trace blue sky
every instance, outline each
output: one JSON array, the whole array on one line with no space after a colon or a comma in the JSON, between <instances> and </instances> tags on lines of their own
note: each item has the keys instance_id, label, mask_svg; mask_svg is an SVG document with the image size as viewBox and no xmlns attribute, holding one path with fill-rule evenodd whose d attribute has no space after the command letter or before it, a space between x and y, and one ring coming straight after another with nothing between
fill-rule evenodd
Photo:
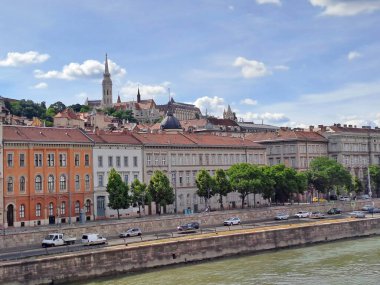
<instances>
[{"instance_id":1,"label":"blue sky","mask_svg":"<svg viewBox=\"0 0 380 285\"><path fill-rule=\"evenodd\" d=\"M339 123L380 126L380 0L165 0L112 0L52 1L44 0L4 1L0 10L0 95L7 98L30 99L36 102L44 101L49 105L57 101L67 104L84 103L85 99L101 99L101 84L105 55L108 53L115 102L119 92L123 102L135 98L138 85L143 99L154 98L159 105L167 102L170 94L179 102L195 103L204 112L220 117L229 103L239 119L290 127Z\"/></svg>"}]
</instances>

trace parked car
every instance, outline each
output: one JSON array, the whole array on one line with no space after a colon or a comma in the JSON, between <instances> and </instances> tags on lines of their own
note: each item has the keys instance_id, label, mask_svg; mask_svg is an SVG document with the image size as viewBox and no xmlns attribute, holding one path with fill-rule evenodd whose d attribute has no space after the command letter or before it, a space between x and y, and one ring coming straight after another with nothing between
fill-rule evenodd
<instances>
[{"instance_id":1,"label":"parked car","mask_svg":"<svg viewBox=\"0 0 380 285\"><path fill-rule=\"evenodd\" d=\"M313 197L312 202L327 202L327 200L323 198Z\"/></svg>"},{"instance_id":2,"label":"parked car","mask_svg":"<svg viewBox=\"0 0 380 285\"><path fill-rule=\"evenodd\" d=\"M142 232L140 228L129 228L128 230L119 234L119 237L122 238L136 236L141 236L142 234Z\"/></svg>"},{"instance_id":3,"label":"parked car","mask_svg":"<svg viewBox=\"0 0 380 285\"><path fill-rule=\"evenodd\" d=\"M329 196L330 200L338 200L338 196L334 194L332 194Z\"/></svg>"},{"instance_id":4,"label":"parked car","mask_svg":"<svg viewBox=\"0 0 380 285\"><path fill-rule=\"evenodd\" d=\"M191 223L187 223L183 225L178 226L177 229L179 231L194 231L198 229L199 229L199 223L197 222L189 222Z\"/></svg>"},{"instance_id":5,"label":"parked car","mask_svg":"<svg viewBox=\"0 0 380 285\"><path fill-rule=\"evenodd\" d=\"M104 244L108 243L107 242L107 239L98 234L94 233L88 233L82 235L82 244L87 245Z\"/></svg>"},{"instance_id":6,"label":"parked car","mask_svg":"<svg viewBox=\"0 0 380 285\"><path fill-rule=\"evenodd\" d=\"M375 207L372 205L367 205L369 204L365 205L360 209L363 211L368 211L369 209Z\"/></svg>"},{"instance_id":7,"label":"parked car","mask_svg":"<svg viewBox=\"0 0 380 285\"><path fill-rule=\"evenodd\" d=\"M365 218L365 213L361 211L354 211L348 214L350 214L350 217L355 218Z\"/></svg>"},{"instance_id":8,"label":"parked car","mask_svg":"<svg viewBox=\"0 0 380 285\"><path fill-rule=\"evenodd\" d=\"M289 217L290 216L286 213L278 213L277 215L276 213L275 220L287 220Z\"/></svg>"},{"instance_id":9,"label":"parked car","mask_svg":"<svg viewBox=\"0 0 380 285\"><path fill-rule=\"evenodd\" d=\"M74 244L77 238L68 236L62 233L50 233L43 239L42 243L42 247L48 247L53 246L51 247L58 246Z\"/></svg>"},{"instance_id":10,"label":"parked car","mask_svg":"<svg viewBox=\"0 0 380 285\"><path fill-rule=\"evenodd\" d=\"M306 211L300 211L296 213L295 216L295 217L300 218L308 218L310 216L310 212Z\"/></svg>"},{"instance_id":11,"label":"parked car","mask_svg":"<svg viewBox=\"0 0 380 285\"><path fill-rule=\"evenodd\" d=\"M238 225L241 224L241 220L237 217L232 217L224 221L224 226Z\"/></svg>"},{"instance_id":12,"label":"parked car","mask_svg":"<svg viewBox=\"0 0 380 285\"><path fill-rule=\"evenodd\" d=\"M342 210L338 208L332 208L328 210L327 213L327 214L331 215L340 214L342 213Z\"/></svg>"},{"instance_id":13,"label":"parked car","mask_svg":"<svg viewBox=\"0 0 380 285\"><path fill-rule=\"evenodd\" d=\"M310 216L310 218L316 219L320 219L325 218L325 215L322 213L318 211L314 211L316 212L312 212Z\"/></svg>"},{"instance_id":14,"label":"parked car","mask_svg":"<svg viewBox=\"0 0 380 285\"><path fill-rule=\"evenodd\" d=\"M361 195L357 198L359 199L366 200L370 199L370 196L368 194L365 194Z\"/></svg>"},{"instance_id":15,"label":"parked car","mask_svg":"<svg viewBox=\"0 0 380 285\"><path fill-rule=\"evenodd\" d=\"M370 214L376 213L380 213L380 208L374 207L370 207L372 208L368 208L368 213L372 213Z\"/></svg>"},{"instance_id":16,"label":"parked car","mask_svg":"<svg viewBox=\"0 0 380 285\"><path fill-rule=\"evenodd\" d=\"M350 201L351 200L349 196L342 196L338 199L341 201Z\"/></svg>"}]
</instances>

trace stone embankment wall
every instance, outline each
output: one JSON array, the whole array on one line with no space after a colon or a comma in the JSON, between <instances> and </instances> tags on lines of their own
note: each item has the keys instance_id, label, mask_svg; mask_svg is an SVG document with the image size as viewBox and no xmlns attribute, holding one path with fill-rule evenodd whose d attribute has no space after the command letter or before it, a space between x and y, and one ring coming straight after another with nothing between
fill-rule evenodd
<instances>
[{"instance_id":1,"label":"stone embankment wall","mask_svg":"<svg viewBox=\"0 0 380 285\"><path fill-rule=\"evenodd\" d=\"M156 217L149 216L144 218L128 219L117 221L110 221L91 223L83 225L77 224L70 226L59 227L55 225L47 227L32 228L22 232L7 233L0 236L0 248L17 248L27 246L37 246L48 233L55 232L60 232L80 239L83 233L99 233L106 237L116 237L121 232L131 227L140 227L143 233L158 232L165 230L175 231L178 225L193 221L198 221L202 227L221 225L224 220L232 216L236 216L240 218L243 223L249 221L274 218L277 213L282 212L286 212L292 216L300 210L311 211L318 211L325 212L333 206L341 208L344 212L359 209L364 205L370 203L367 201L358 201L354 203L348 202L341 202L337 201L334 205L326 203L321 203L285 206L276 206L253 209L253 208L243 210L223 211L218 211L207 213L203 213L188 215L176 215ZM380 199L375 199L375 205L380 205Z\"/></svg>"},{"instance_id":2,"label":"stone embankment wall","mask_svg":"<svg viewBox=\"0 0 380 285\"><path fill-rule=\"evenodd\" d=\"M14 261L0 264L0 284L62 284L78 280L83 280L100 276L108 276L117 274L142 270L148 268L210 259L214 258L281 248L355 237L380 234L380 219L375 219L358 219L331 224L327 223L313 226L305 224L301 227L276 229L254 232L237 232L231 235L212 236L187 240L168 240L164 243L136 246L119 246L97 249L91 252L80 252L57 256L44 257L37 259Z\"/></svg>"}]
</instances>

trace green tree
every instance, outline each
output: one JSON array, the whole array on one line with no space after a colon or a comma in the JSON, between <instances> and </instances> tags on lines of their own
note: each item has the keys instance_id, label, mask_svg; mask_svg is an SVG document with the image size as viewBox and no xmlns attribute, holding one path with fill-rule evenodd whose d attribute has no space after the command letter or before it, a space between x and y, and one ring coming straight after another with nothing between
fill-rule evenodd
<instances>
[{"instance_id":1,"label":"green tree","mask_svg":"<svg viewBox=\"0 0 380 285\"><path fill-rule=\"evenodd\" d=\"M109 201L108 206L116 211L117 209L118 219L120 219L120 215L119 210L122 209L127 209L130 205L130 198L128 192L129 188L127 184L123 182L121 177L119 173L113 168L112 168L109 174L108 182L106 188L106 190L109 194Z\"/></svg>"},{"instance_id":2,"label":"green tree","mask_svg":"<svg viewBox=\"0 0 380 285\"><path fill-rule=\"evenodd\" d=\"M205 200L207 207L211 206L209 204L209 200L212 196L213 195L212 191L214 183L214 182L209 172L204 169L202 169L197 173L195 182L198 189L196 192L199 197L203 197Z\"/></svg>"},{"instance_id":3,"label":"green tree","mask_svg":"<svg viewBox=\"0 0 380 285\"><path fill-rule=\"evenodd\" d=\"M148 187L148 191L150 196L157 206L162 206L165 210L166 205L173 204L174 200L174 196L173 189L170 185L169 178L168 180L167 176L161 171L156 170L153 174L150 180ZM157 212L160 213L160 210Z\"/></svg>"},{"instance_id":4,"label":"green tree","mask_svg":"<svg viewBox=\"0 0 380 285\"><path fill-rule=\"evenodd\" d=\"M225 196L232 191L232 188L225 171L222 169L217 169L213 178L214 181L212 187L212 195L219 195L219 201L221 209L224 209L223 201L223 197Z\"/></svg>"},{"instance_id":5,"label":"green tree","mask_svg":"<svg viewBox=\"0 0 380 285\"><path fill-rule=\"evenodd\" d=\"M365 189L365 188L362 181L357 177L355 177L357 176L353 177L352 186L353 191L358 195L359 193L363 193Z\"/></svg>"},{"instance_id":6,"label":"green tree","mask_svg":"<svg viewBox=\"0 0 380 285\"><path fill-rule=\"evenodd\" d=\"M372 193L372 189L374 189L376 194L376 197L380 197L380 166L376 165L373 165L369 166L370 177L371 191Z\"/></svg>"},{"instance_id":7,"label":"green tree","mask_svg":"<svg viewBox=\"0 0 380 285\"><path fill-rule=\"evenodd\" d=\"M135 180L131 183L130 191L131 189L131 202L139 207L139 215L141 218L141 211L140 207L145 205L151 201L151 198L148 191L147 190L147 186L146 184L141 182L137 179L133 179Z\"/></svg>"},{"instance_id":8,"label":"green tree","mask_svg":"<svg viewBox=\"0 0 380 285\"><path fill-rule=\"evenodd\" d=\"M274 185L275 187L275 182L272 175L272 168L269 166L267 166L266 165L261 167L262 175L262 179L261 192L263 199L264 199L268 200L270 204L272 203L272 199L274 200L275 191Z\"/></svg>"},{"instance_id":9,"label":"green tree","mask_svg":"<svg viewBox=\"0 0 380 285\"><path fill-rule=\"evenodd\" d=\"M85 105L82 105L78 103L76 104L74 104L66 107L72 109L73 111L77 113L80 112L83 107L85 107Z\"/></svg>"},{"instance_id":10,"label":"green tree","mask_svg":"<svg viewBox=\"0 0 380 285\"><path fill-rule=\"evenodd\" d=\"M58 101L54 103L49 106L49 108L53 109L55 114L56 114L65 110L66 109L66 105L60 101Z\"/></svg>"},{"instance_id":11,"label":"green tree","mask_svg":"<svg viewBox=\"0 0 380 285\"><path fill-rule=\"evenodd\" d=\"M308 182L311 185L319 192L328 194L328 198L331 191L335 189L339 192L340 188L346 188L351 189L351 184L352 178L350 174L343 166L343 165L334 160L327 157L319 157L312 160L307 174Z\"/></svg>"}]
</instances>

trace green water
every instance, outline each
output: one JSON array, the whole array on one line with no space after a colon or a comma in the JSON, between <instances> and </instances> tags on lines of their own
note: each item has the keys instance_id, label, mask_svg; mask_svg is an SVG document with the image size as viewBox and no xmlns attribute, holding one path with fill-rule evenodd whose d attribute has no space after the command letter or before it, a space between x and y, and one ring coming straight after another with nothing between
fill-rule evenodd
<instances>
[{"instance_id":1,"label":"green water","mask_svg":"<svg viewBox=\"0 0 380 285\"><path fill-rule=\"evenodd\" d=\"M380 285L380 237L367 238L328 243L305 247L267 252L248 256L220 259L214 261L163 268L142 273L125 275L112 278L94 280L80 284L122 285L131 284L136 285L141 284L154 285L158 284L173 285L183 284L190 285L234 285L247 284L268 285L272 284L285 285L316 285L358 285L362 284L369 285Z\"/></svg>"}]
</instances>

